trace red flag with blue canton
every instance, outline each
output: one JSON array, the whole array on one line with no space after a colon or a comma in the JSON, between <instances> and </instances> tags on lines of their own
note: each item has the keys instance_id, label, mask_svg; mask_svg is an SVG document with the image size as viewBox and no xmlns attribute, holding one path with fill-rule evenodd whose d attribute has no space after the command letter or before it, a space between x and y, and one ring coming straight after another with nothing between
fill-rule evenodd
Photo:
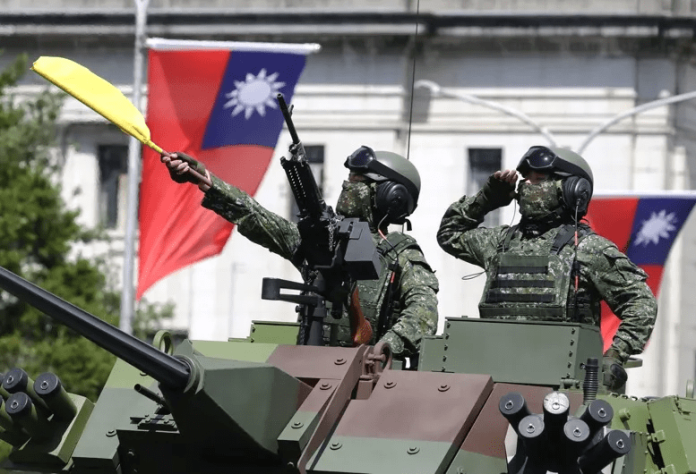
<instances>
[{"instance_id":1,"label":"red flag with blue canton","mask_svg":"<svg viewBox=\"0 0 696 474\"><path fill-rule=\"evenodd\" d=\"M595 232L614 242L621 251L625 253L632 262L644 270L648 275L647 283L654 294L658 295L664 266L670 250L681 228L688 217L696 201L696 193L663 192L663 193L636 195L594 195L588 209L587 220ZM613 314L606 304L602 302L601 330L604 343L604 350L608 349L620 323L619 318Z\"/></svg>"},{"instance_id":2,"label":"red flag with blue canton","mask_svg":"<svg viewBox=\"0 0 696 474\"><path fill-rule=\"evenodd\" d=\"M168 40L148 40L149 51L148 68L148 104L147 123L151 131L153 141L169 152L182 151L201 161L214 175L254 196L268 167L284 122L276 101L276 94L281 92L289 104L306 61L307 53L318 50L318 45L201 42ZM201 206L203 195L193 184L178 184L172 181L158 154L147 147L143 151L143 164L140 194L139 221L140 231L137 299L158 280L186 266L221 252L234 225Z\"/></svg>"}]
</instances>

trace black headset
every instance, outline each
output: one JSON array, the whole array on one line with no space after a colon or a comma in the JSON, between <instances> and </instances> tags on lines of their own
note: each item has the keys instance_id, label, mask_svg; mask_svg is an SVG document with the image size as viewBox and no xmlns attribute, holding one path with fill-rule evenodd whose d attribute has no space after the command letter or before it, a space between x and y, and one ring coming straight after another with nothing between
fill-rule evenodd
<instances>
[{"instance_id":1,"label":"black headset","mask_svg":"<svg viewBox=\"0 0 696 474\"><path fill-rule=\"evenodd\" d=\"M577 176L571 176L564 179L562 183L562 191L564 203L569 210L574 213L577 207L578 218L586 214L589 203L592 196L592 184L585 178Z\"/></svg>"},{"instance_id":2,"label":"black headset","mask_svg":"<svg viewBox=\"0 0 696 474\"><path fill-rule=\"evenodd\" d=\"M386 219L389 223L400 224L404 223L405 219L414 211L415 207L414 198L408 190L405 185L391 180L387 180L379 183L376 190L375 207L381 216L386 216Z\"/></svg>"}]
</instances>

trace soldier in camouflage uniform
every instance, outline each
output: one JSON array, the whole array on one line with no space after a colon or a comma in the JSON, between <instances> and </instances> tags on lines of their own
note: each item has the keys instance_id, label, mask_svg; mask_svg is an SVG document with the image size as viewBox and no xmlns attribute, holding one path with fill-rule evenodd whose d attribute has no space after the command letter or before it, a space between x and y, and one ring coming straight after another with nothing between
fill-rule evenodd
<instances>
[{"instance_id":1,"label":"soldier in camouflage uniform","mask_svg":"<svg viewBox=\"0 0 696 474\"><path fill-rule=\"evenodd\" d=\"M363 146L347 158L345 165L350 171L338 200L336 211L345 217L355 217L368 222L381 262L382 270L378 280L357 281L362 311L374 330L370 345L377 342L378 321L382 313L387 322L387 330L379 340L388 342L395 357L400 358L417 355L422 336L435 334L437 326L437 301L438 281L414 238L401 232L388 233L387 226L391 224L403 224L416 207L420 186L420 177L414 165L398 154L374 150ZM300 243L300 234L295 224L267 210L245 192L221 180L206 170L202 163L182 153L161 155L161 159L168 167L171 176L174 181L195 183L205 194L202 204L236 225L240 233L254 242L291 261ZM338 324L338 344L345 346L352 345L349 319L345 314ZM206 178L200 180L188 171L192 168Z\"/></svg>"},{"instance_id":2,"label":"soldier in camouflage uniform","mask_svg":"<svg viewBox=\"0 0 696 474\"><path fill-rule=\"evenodd\" d=\"M516 170L496 171L476 195L462 198L450 206L443 218L437 236L440 247L456 257L484 268L487 275L485 290L479 305L480 317L487 318L556 321L575 321L600 325L600 301L604 300L622 322L603 360L604 385L611 390L619 390L627 380L623 365L630 355L641 353L653 329L657 312L656 300L646 283L647 274L635 265L610 241L596 234L587 225L576 222L585 215L592 193L593 179L590 167L582 157L570 150L537 146L530 149L522 158L517 168L523 177L515 195ZM478 227L487 213L510 203L514 196L519 203L521 220L517 226Z\"/></svg>"}]
</instances>

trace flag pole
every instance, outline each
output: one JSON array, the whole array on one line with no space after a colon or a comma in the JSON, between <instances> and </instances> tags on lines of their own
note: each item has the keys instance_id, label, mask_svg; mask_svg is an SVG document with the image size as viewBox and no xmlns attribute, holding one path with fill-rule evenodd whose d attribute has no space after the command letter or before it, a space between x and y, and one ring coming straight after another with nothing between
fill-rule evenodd
<instances>
[{"instance_id":1,"label":"flag pole","mask_svg":"<svg viewBox=\"0 0 696 474\"><path fill-rule=\"evenodd\" d=\"M127 333L132 335L132 321L134 313L134 279L135 245L138 205L138 191L140 179L140 164L141 146L137 139L131 137L129 141L126 225L124 243L123 285L121 297L120 317L119 328ZM141 95L143 78L143 68L146 31L147 11L149 0L135 0L136 8L136 21L134 63L134 72L132 101L136 108L140 110Z\"/></svg>"}]
</instances>

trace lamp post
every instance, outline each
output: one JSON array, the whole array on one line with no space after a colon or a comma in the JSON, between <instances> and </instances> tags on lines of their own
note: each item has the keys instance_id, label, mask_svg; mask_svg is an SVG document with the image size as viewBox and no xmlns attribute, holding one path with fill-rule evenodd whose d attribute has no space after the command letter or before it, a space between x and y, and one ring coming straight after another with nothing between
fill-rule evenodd
<instances>
[{"instance_id":1,"label":"lamp post","mask_svg":"<svg viewBox=\"0 0 696 474\"><path fill-rule=\"evenodd\" d=\"M550 131L533 120L527 115L516 109L494 101L485 100L472 95L455 92L447 91L443 89L435 82L428 80L419 80L413 85L417 88L428 88L435 97L446 97L453 98L499 111L507 115L512 116L527 124L546 138L551 146L557 146L556 141Z\"/></svg>"},{"instance_id":2,"label":"lamp post","mask_svg":"<svg viewBox=\"0 0 696 474\"><path fill-rule=\"evenodd\" d=\"M434 96L454 98L470 103L483 106L517 118L530 126L536 131L546 138L551 146L557 146L555 138L547 128L540 125L527 115L516 109L494 101L485 100L473 95L445 90L438 84L429 80L420 80L415 83L416 88L428 88ZM646 103L620 113L594 128L585 138L577 150L577 154L582 154L589 144L600 134L615 124L624 119L655 108L696 98L696 91L659 99Z\"/></svg>"},{"instance_id":3,"label":"lamp post","mask_svg":"<svg viewBox=\"0 0 696 474\"><path fill-rule=\"evenodd\" d=\"M649 102L625 111L618 114L598 126L589 133L578 148L577 152L581 154L594 138L613 125L624 119L658 107L688 100L696 98L696 92L690 92L674 96L664 98Z\"/></svg>"},{"instance_id":4,"label":"lamp post","mask_svg":"<svg viewBox=\"0 0 696 474\"><path fill-rule=\"evenodd\" d=\"M135 244L138 206L138 192L140 177L140 164L141 144L132 136L129 141L126 225L124 243L123 289L121 296L120 319L119 326L125 333L132 334L132 322L134 311L134 285L133 281L135 252ZM134 64L134 74L132 100L136 108L140 111L141 94L143 78L143 67L146 30L147 11L149 0L135 0L136 8L136 22Z\"/></svg>"}]
</instances>

